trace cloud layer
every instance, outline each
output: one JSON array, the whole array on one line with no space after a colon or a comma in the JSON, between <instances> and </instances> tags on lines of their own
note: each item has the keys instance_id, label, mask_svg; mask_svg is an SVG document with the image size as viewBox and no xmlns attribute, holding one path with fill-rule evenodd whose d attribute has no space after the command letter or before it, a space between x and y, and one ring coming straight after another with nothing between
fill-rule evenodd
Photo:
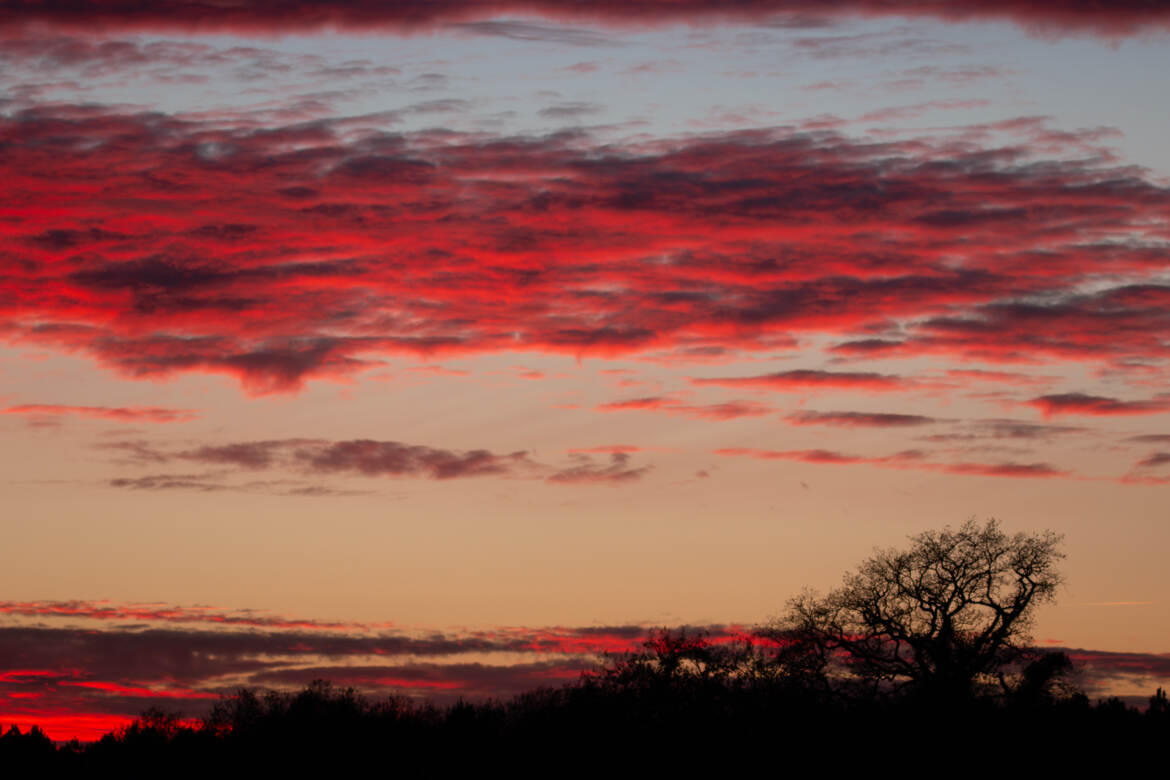
<instances>
[{"instance_id":1,"label":"cloud layer","mask_svg":"<svg viewBox=\"0 0 1170 780\"><path fill-rule=\"evenodd\" d=\"M162 604L134 605L74 601L70 602L0 602L0 613L37 619L39 623L0 625L0 703L6 723L40 723L54 738L95 738L155 705L194 717L206 712L217 697L241 685L270 688L295 688L321 678L374 695L401 694L447 703L459 698L507 697L529 689L574 681L582 671L596 668L602 654L635 650L649 633L645 625L499 629L478 631L410 633L388 627L310 620ZM1091 693L1098 694L1120 679L1150 685L1170 678L1170 659L1166 655L1070 650ZM737 641L751 629L741 626L703 625L714 642Z\"/></svg>"},{"instance_id":2,"label":"cloud layer","mask_svg":"<svg viewBox=\"0 0 1170 780\"><path fill-rule=\"evenodd\" d=\"M161 423L190 421L199 417L199 412L193 410L156 407L127 407L75 406L51 404L23 404L0 409L0 414L20 415L37 418L50 417L74 416L123 422L152 422Z\"/></svg>"},{"instance_id":3,"label":"cloud layer","mask_svg":"<svg viewBox=\"0 0 1170 780\"><path fill-rule=\"evenodd\" d=\"M440 25L469 22L518 13L568 21L641 26L684 23L707 23L720 20L781 24L802 27L821 26L836 18L851 16L896 16L950 21L1009 20L1042 34L1073 30L1116 36L1135 33L1149 28L1164 29L1170 21L1170 10L1161 0L1115 0L1105 3L1088 0L983 0L977 4L947 0L843 0L829 4L818 0L756 0L734 4L717 0L601 0L584 3L573 0L401 0L373 2L362 0L315 0L312 4L293 0L240 0L230 3L207 0L163 0L151 3L122 0L11 0L0 11L0 25L17 26L36 24L84 28L160 29L193 31L274 32L308 31L329 27L366 31L374 29L403 33L431 30Z\"/></svg>"},{"instance_id":4,"label":"cloud layer","mask_svg":"<svg viewBox=\"0 0 1170 780\"><path fill-rule=\"evenodd\" d=\"M6 725L38 723L54 738L96 738L154 705L196 716L205 713L216 698L240 685L274 688L298 687L320 677L376 695L395 693L449 702L461 697L505 697L540 686L572 681L584 670L595 668L600 653L634 650L647 632L643 626L539 628L516 628L471 632L406 633L383 626L367 626L165 605L125 605L77 601L71 602L0 602L0 613L39 619L39 623L0 625L0 706ZM83 624L59 625L66 618Z\"/></svg>"},{"instance_id":5,"label":"cloud layer","mask_svg":"<svg viewBox=\"0 0 1170 780\"><path fill-rule=\"evenodd\" d=\"M154 379L192 371L232 375L252 394L295 391L306 379L349 375L396 355L443 355L530 350L581 356L666 355L677 361L794 346L794 335L817 334L853 357L939 355L943 360L1133 362L1164 361L1170 348L1170 287L1160 281L1170 240L1170 190L1100 156L1038 159L1028 145L1054 144L1043 124L1027 120L1005 129L1024 135L1013 147L971 144L1004 128L966 128L963 142L947 137L880 143L830 133L781 128L613 145L579 132L510 138L442 131L390 133L375 116L262 127L239 121L57 104L0 115L0 175L11 184L0 197L5 245L0 290L0 338L81 353L127 377ZM753 377L698 377L697 384L788 389L897 390L903 380L877 372L798 369Z\"/></svg>"}]
</instances>

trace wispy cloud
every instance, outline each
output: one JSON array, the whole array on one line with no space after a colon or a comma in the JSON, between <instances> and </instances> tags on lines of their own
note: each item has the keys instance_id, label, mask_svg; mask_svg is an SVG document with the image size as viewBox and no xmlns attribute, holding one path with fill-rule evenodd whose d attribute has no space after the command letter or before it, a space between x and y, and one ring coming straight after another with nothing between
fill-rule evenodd
<instances>
[{"instance_id":1,"label":"wispy cloud","mask_svg":"<svg viewBox=\"0 0 1170 780\"><path fill-rule=\"evenodd\" d=\"M726 420L744 417L756 417L770 414L775 410L771 407L757 402L737 400L708 404L692 404L673 397L659 396L651 396L614 401L598 405L596 409L603 412L642 411L653 411L676 415L715 420Z\"/></svg>"},{"instance_id":2,"label":"wispy cloud","mask_svg":"<svg viewBox=\"0 0 1170 780\"><path fill-rule=\"evenodd\" d=\"M310 496L351 494L327 485L305 484L286 479L241 482L233 477L240 468L250 471L282 470L291 474L313 477L426 478L440 481L476 477L544 479L552 483L627 482L642 478L649 470L649 466L632 466L629 451L606 450L611 456L609 464L597 465L586 452L570 453L568 466L538 462L526 451L498 453L482 449L459 451L398 442L363 439L334 441L314 439L280 439L204 445L192 448L162 447L140 441L99 442L96 448L121 455L124 464L156 466L177 463L197 463L231 470L196 473L159 473L118 477L107 481L108 486L135 490L258 491Z\"/></svg>"},{"instance_id":3,"label":"wispy cloud","mask_svg":"<svg viewBox=\"0 0 1170 780\"><path fill-rule=\"evenodd\" d=\"M984 463L980 462L947 462L930 460L927 453L920 450L906 450L884 456L864 456L823 449L795 450L769 450L735 447L714 450L716 455L746 457L765 460L786 460L821 465L866 465L888 468L920 470L959 475L994 477L1033 478L1048 478L1069 476L1072 472L1042 462L1027 463L1009 462Z\"/></svg>"},{"instance_id":4,"label":"wispy cloud","mask_svg":"<svg viewBox=\"0 0 1170 780\"><path fill-rule=\"evenodd\" d=\"M893 428L914 427L936 423L934 418L918 415L887 413L853 412L833 412L799 411L785 417L789 423L796 425L823 425L843 427L874 427Z\"/></svg>"},{"instance_id":5,"label":"wispy cloud","mask_svg":"<svg viewBox=\"0 0 1170 780\"><path fill-rule=\"evenodd\" d=\"M0 414L21 415L35 417L51 417L74 416L123 422L151 422L160 423L185 422L199 418L201 412L194 410L157 407L126 407L76 406L49 404L23 404L0 409Z\"/></svg>"}]
</instances>

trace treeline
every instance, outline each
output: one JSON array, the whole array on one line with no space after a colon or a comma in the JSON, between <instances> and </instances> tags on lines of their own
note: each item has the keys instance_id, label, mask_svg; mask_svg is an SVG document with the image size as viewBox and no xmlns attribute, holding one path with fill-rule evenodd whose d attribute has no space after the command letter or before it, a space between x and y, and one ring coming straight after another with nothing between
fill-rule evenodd
<instances>
[{"instance_id":1,"label":"treeline","mask_svg":"<svg viewBox=\"0 0 1170 780\"><path fill-rule=\"evenodd\" d=\"M534 690L505 701L463 702L443 708L398 697L375 701L320 680L295 693L236 690L195 724L157 710L91 744L54 746L43 734L11 731L0 739L0 768L116 769L271 773L273 766L377 767L382 771L422 777L472 771L575 774L582 767L626 776L631 757L649 768L689 770L696 760L747 767L746 758L770 774L863 772L879 775L1018 774L1107 764L1111 773L1132 765L1164 775L1170 736L1170 704L1160 688L1142 711L1114 698L1093 704L1076 685L1073 665L1064 653L1037 651L1025 638L1036 605L1051 600L1059 584L1060 537L1053 533L1006 535L994 519L978 525L973 518L956 530L924 532L905 550L880 550L824 598L807 593L791 601L788 616L738 642L717 641L708 635L664 630L652 634L640 651L619 656L570 685Z\"/></svg>"},{"instance_id":2,"label":"treeline","mask_svg":"<svg viewBox=\"0 0 1170 780\"><path fill-rule=\"evenodd\" d=\"M989 684L961 698L917 688L848 685L824 686L785 662L784 647L757 642L715 643L708 636L664 631L653 634L640 652L617 657L604 668L558 688L541 688L504 701L461 702L444 708L399 697L375 700L320 680L295 693L241 689L221 699L206 717L192 722L159 710L149 711L129 725L92 743L55 744L35 728L24 734L12 727L0 739L0 769L87 771L93 769L239 771L304 766L381 766L396 773L429 776L490 766L510 767L524 773L542 766L564 770L631 759L680 766L691 760L813 757L827 769L885 762L897 769L962 758L956 769L1003 773L1007 759L1040 768L1106 758L1115 764L1163 765L1170 740L1170 704L1160 688L1143 711L1114 698L1094 703L1068 682L1068 658L1058 653L1035 656L1008 687Z\"/></svg>"}]
</instances>

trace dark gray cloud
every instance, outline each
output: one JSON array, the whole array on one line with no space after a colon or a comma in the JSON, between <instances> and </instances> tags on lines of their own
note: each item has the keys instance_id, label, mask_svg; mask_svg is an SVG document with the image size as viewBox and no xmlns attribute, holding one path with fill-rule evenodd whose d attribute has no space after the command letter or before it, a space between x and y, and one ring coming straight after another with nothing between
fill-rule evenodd
<instances>
[{"instance_id":1,"label":"dark gray cloud","mask_svg":"<svg viewBox=\"0 0 1170 780\"><path fill-rule=\"evenodd\" d=\"M932 424L938 421L934 418L918 415L886 413L852 412L833 412L799 411L787 416L788 422L798 425L825 425L847 427L913 427Z\"/></svg>"},{"instance_id":2,"label":"dark gray cloud","mask_svg":"<svg viewBox=\"0 0 1170 780\"><path fill-rule=\"evenodd\" d=\"M482 449L459 451L398 442L361 439L337 441L295 438L199 446L194 448L163 447L144 441L102 442L96 448L124 454L128 463L157 465L178 462L188 462L253 471L280 469L297 474L317 476L420 477L441 480L484 476L534 478L545 477L550 483L629 482L646 475L650 466L633 467L628 453L615 453L608 464L598 464L587 454L571 454L568 467L537 462L525 451L498 453ZM162 473L120 477L107 481L113 487L142 490L190 489L204 491L232 490L276 492L287 495L348 495L354 491L336 489L326 485L297 483L290 480L233 482L230 471L198 473Z\"/></svg>"},{"instance_id":3,"label":"dark gray cloud","mask_svg":"<svg viewBox=\"0 0 1170 780\"><path fill-rule=\"evenodd\" d=\"M573 483L621 483L640 479L650 470L649 466L635 468L629 465L630 455L622 452L615 452L610 455L609 464L598 464L590 456L578 453L572 456L576 464L553 474L547 478L549 482L566 484Z\"/></svg>"},{"instance_id":4,"label":"dark gray cloud","mask_svg":"<svg viewBox=\"0 0 1170 780\"><path fill-rule=\"evenodd\" d=\"M320 473L350 472L368 476L426 476L436 479L446 479L473 476L514 474L518 467L531 465L528 454L522 451L505 454L495 454L486 450L458 452L389 441L354 440L321 444L306 444L296 447L291 454L295 463L309 471Z\"/></svg>"}]
</instances>

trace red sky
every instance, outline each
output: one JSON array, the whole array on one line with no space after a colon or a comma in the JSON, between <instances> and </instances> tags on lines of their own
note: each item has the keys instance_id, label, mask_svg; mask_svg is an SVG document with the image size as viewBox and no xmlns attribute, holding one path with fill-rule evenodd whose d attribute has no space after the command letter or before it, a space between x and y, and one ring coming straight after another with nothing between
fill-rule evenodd
<instances>
[{"instance_id":1,"label":"red sky","mask_svg":"<svg viewBox=\"0 0 1170 780\"><path fill-rule=\"evenodd\" d=\"M321 676L370 691L437 697L502 695L571 679L603 652L632 648L652 625L702 625L729 639L773 618L804 587L828 589L875 547L898 546L918 531L995 515L1011 530L1063 532L1066 588L1035 623L1036 642L1074 649L1092 692L1145 697L1168 676L1170 590L1163 575L1170 458L1170 161L1170 113L1161 97L1170 4L1159 2L903 2L899 0L680 2L108 3L8 2L0 12L0 415L6 544L0 554L0 722L41 723L55 737L94 737L160 700L192 717L234 685L295 686Z\"/></svg>"}]
</instances>

